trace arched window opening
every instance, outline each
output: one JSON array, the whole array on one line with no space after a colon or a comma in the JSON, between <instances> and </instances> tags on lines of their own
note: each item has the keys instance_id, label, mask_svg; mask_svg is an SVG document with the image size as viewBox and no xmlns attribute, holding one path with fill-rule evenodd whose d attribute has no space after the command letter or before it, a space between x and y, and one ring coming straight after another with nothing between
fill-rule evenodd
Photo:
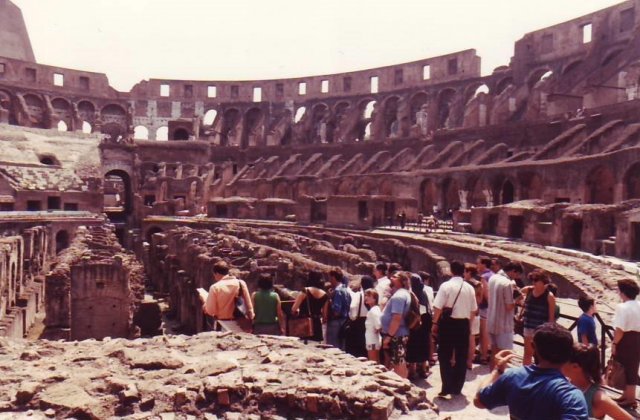
<instances>
[{"instance_id":1,"label":"arched window opening","mask_svg":"<svg viewBox=\"0 0 640 420\"><path fill-rule=\"evenodd\" d=\"M306 112L306 108L304 107L299 107L296 112L294 120L294 123L298 123L301 121L304 116Z\"/></svg>"},{"instance_id":2,"label":"arched window opening","mask_svg":"<svg viewBox=\"0 0 640 420\"><path fill-rule=\"evenodd\" d=\"M68 131L68 127L66 123L62 120L58 122L57 126L57 130L61 132L65 132Z\"/></svg>"},{"instance_id":3,"label":"arched window opening","mask_svg":"<svg viewBox=\"0 0 640 420\"><path fill-rule=\"evenodd\" d=\"M190 136L189 132L185 129L183 128L179 128L174 131L173 135L173 139L176 140L188 140Z\"/></svg>"},{"instance_id":4,"label":"arched window opening","mask_svg":"<svg viewBox=\"0 0 640 420\"><path fill-rule=\"evenodd\" d=\"M136 126L134 129L134 138L137 139L144 140L148 140L149 136L149 131L147 127L140 125L141 126Z\"/></svg>"},{"instance_id":5,"label":"arched window opening","mask_svg":"<svg viewBox=\"0 0 640 420\"><path fill-rule=\"evenodd\" d=\"M85 134L91 134L93 129L91 124L89 122L85 121L83 121L82 126L82 132Z\"/></svg>"},{"instance_id":6,"label":"arched window opening","mask_svg":"<svg viewBox=\"0 0 640 420\"><path fill-rule=\"evenodd\" d=\"M204 116L203 123L205 126L209 126L213 125L217 116L217 110L213 109L207 111Z\"/></svg>"},{"instance_id":7,"label":"arched window opening","mask_svg":"<svg viewBox=\"0 0 640 420\"><path fill-rule=\"evenodd\" d=\"M163 127L158 128L156 132L156 140L161 141L167 141L168 139L168 128L167 126L163 126Z\"/></svg>"},{"instance_id":8,"label":"arched window opening","mask_svg":"<svg viewBox=\"0 0 640 420\"><path fill-rule=\"evenodd\" d=\"M370 119L372 116L376 102L377 101L369 101L366 105L364 111L364 118L366 119Z\"/></svg>"}]
</instances>

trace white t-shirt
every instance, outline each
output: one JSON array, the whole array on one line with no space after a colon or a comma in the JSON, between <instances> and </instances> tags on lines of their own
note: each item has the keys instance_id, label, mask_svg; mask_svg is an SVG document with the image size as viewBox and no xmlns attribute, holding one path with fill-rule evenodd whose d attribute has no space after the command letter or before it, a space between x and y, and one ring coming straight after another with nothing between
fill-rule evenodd
<instances>
[{"instance_id":1,"label":"white t-shirt","mask_svg":"<svg viewBox=\"0 0 640 420\"><path fill-rule=\"evenodd\" d=\"M350 289L349 288L349 292L351 296L351 300L349 314L350 319L354 320L358 318L367 316L368 310L364 302L364 294L362 290L355 292Z\"/></svg>"},{"instance_id":2,"label":"white t-shirt","mask_svg":"<svg viewBox=\"0 0 640 420\"><path fill-rule=\"evenodd\" d=\"M434 302L434 308L442 309L445 307L453 307L452 318L457 319L470 319L472 313L478 310L474 288L460 277L453 277L441 285L436 295ZM460 293L456 302L456 297L458 294L458 290Z\"/></svg>"},{"instance_id":3,"label":"white t-shirt","mask_svg":"<svg viewBox=\"0 0 640 420\"><path fill-rule=\"evenodd\" d=\"M616 308L613 324L614 328L620 328L623 332L632 331L640 332L640 301L632 300L619 304Z\"/></svg>"},{"instance_id":4,"label":"white t-shirt","mask_svg":"<svg viewBox=\"0 0 640 420\"><path fill-rule=\"evenodd\" d=\"M381 327L381 318L382 314L381 310L379 306L374 306L368 311L365 323L365 338L367 346L376 344L377 345L381 344L381 337L380 333Z\"/></svg>"},{"instance_id":5,"label":"white t-shirt","mask_svg":"<svg viewBox=\"0 0 640 420\"><path fill-rule=\"evenodd\" d=\"M375 289L378 294L379 298L379 305L384 306L391 295L391 280L385 276L378 279Z\"/></svg>"},{"instance_id":6,"label":"white t-shirt","mask_svg":"<svg viewBox=\"0 0 640 420\"><path fill-rule=\"evenodd\" d=\"M428 301L428 307L424 305L420 305L420 314L422 315L428 312L432 314L433 310L434 298L434 292L432 287L428 286L425 285L423 289Z\"/></svg>"}]
</instances>

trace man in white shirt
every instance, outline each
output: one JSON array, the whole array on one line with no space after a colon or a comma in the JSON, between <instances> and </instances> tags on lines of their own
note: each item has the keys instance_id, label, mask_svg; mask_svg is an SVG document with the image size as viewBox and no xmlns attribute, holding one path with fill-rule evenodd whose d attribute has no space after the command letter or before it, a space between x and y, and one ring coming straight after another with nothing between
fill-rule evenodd
<instances>
[{"instance_id":1,"label":"man in white shirt","mask_svg":"<svg viewBox=\"0 0 640 420\"><path fill-rule=\"evenodd\" d=\"M514 295L514 282L520 279L523 272L523 268L519 263L513 262L509 262L504 268L503 274L494 274L490 279L488 283L489 289L489 300L490 304L488 308L487 325L490 340L490 344L494 355L505 349L513 350L514 318L514 310L515 306ZM495 360L492 356L490 364L492 369L494 366Z\"/></svg>"},{"instance_id":2,"label":"man in white shirt","mask_svg":"<svg viewBox=\"0 0 640 420\"><path fill-rule=\"evenodd\" d=\"M373 271L373 275L376 280L375 289L378 294L379 298L379 306L383 309L385 305L391 294L391 282L387 275L388 266L384 263L377 263Z\"/></svg>"},{"instance_id":3,"label":"man in white shirt","mask_svg":"<svg viewBox=\"0 0 640 420\"><path fill-rule=\"evenodd\" d=\"M465 381L470 332L470 323L473 319L478 308L473 287L463 280L464 264L458 261L451 261L450 266L453 277L440 286L434 301L434 312L432 332L438 335L439 342L438 355L442 385L442 389L439 396L460 394ZM451 361L455 353L455 367Z\"/></svg>"}]
</instances>

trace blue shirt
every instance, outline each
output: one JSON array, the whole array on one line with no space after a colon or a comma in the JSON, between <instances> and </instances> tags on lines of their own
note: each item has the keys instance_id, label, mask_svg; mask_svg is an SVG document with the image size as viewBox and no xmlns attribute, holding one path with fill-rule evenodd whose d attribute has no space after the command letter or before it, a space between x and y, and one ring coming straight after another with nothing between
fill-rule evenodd
<instances>
[{"instance_id":1,"label":"blue shirt","mask_svg":"<svg viewBox=\"0 0 640 420\"><path fill-rule=\"evenodd\" d=\"M588 342L596 346L598 345L598 341L596 333L596 325L595 321L593 317L584 313L577 319L577 326L578 342L582 343L581 337L583 335L587 335Z\"/></svg>"},{"instance_id":2,"label":"blue shirt","mask_svg":"<svg viewBox=\"0 0 640 420\"><path fill-rule=\"evenodd\" d=\"M351 300L351 296L348 291L346 286L343 284L339 284L334 290L331 299L331 319L343 319L348 317L349 313Z\"/></svg>"},{"instance_id":3,"label":"blue shirt","mask_svg":"<svg viewBox=\"0 0 640 420\"><path fill-rule=\"evenodd\" d=\"M401 323L395 335L396 336L400 337L409 335L409 330L406 324L405 317L410 308L411 300L411 296L406 289L398 289L390 298L385 305L381 320L381 330L383 334L388 334L388 332L392 317L395 314L401 314Z\"/></svg>"},{"instance_id":4,"label":"blue shirt","mask_svg":"<svg viewBox=\"0 0 640 420\"><path fill-rule=\"evenodd\" d=\"M500 406L508 405L511 417L521 420L537 420L541 419L550 420L569 420L588 419L588 410L586 401L582 392L567 381L560 371L556 369L542 369L536 366L532 366L513 368L506 370L495 383L479 391L479 398L483 405L490 409Z\"/></svg>"}]
</instances>

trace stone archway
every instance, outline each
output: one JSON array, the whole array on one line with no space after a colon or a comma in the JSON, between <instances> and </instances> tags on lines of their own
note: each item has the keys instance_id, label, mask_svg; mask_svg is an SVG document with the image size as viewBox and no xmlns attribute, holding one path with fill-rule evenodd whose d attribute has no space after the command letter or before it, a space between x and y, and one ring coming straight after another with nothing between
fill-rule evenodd
<instances>
[{"instance_id":1,"label":"stone archway","mask_svg":"<svg viewBox=\"0 0 640 420\"><path fill-rule=\"evenodd\" d=\"M598 166L587 174L585 182L585 203L590 204L614 204L615 177L611 169L605 166Z\"/></svg>"}]
</instances>

